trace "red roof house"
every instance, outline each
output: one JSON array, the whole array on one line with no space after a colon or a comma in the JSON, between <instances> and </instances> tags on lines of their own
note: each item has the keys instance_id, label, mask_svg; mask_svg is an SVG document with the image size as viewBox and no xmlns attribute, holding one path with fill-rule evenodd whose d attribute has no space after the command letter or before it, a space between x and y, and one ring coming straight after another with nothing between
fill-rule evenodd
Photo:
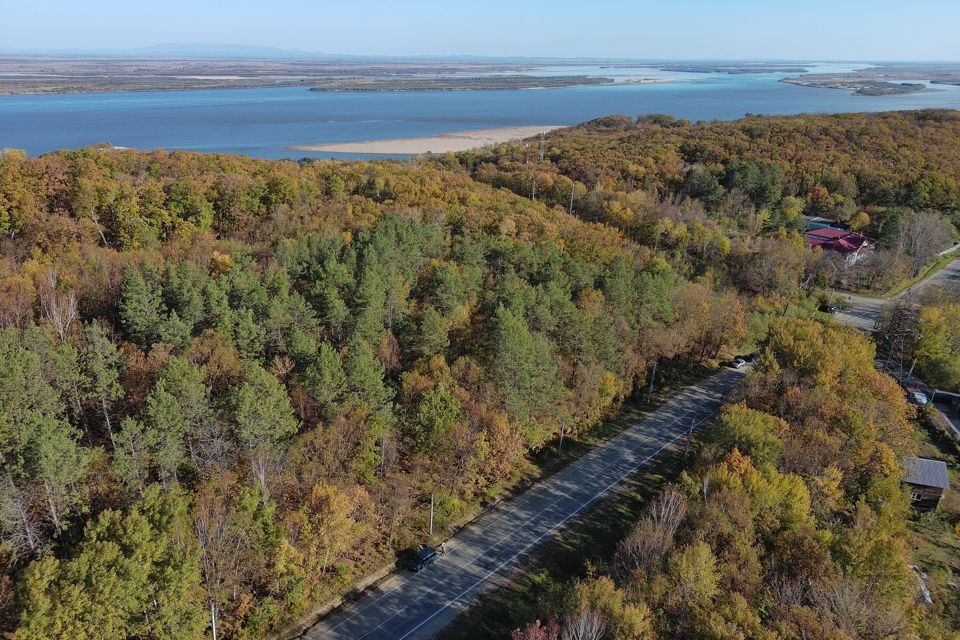
<instances>
[{"instance_id":1,"label":"red roof house","mask_svg":"<svg viewBox=\"0 0 960 640\"><path fill-rule=\"evenodd\" d=\"M841 229L833 228L823 228L807 231L806 238L811 247L819 247L826 251L830 251L840 254L844 259L847 266L852 266L865 257L873 250L874 244L871 240L862 234Z\"/></svg>"}]
</instances>

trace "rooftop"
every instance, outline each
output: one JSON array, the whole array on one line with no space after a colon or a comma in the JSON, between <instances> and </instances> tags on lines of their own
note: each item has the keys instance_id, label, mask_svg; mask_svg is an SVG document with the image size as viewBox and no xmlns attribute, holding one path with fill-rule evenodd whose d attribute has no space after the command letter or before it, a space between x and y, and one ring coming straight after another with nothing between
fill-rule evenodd
<instances>
[{"instance_id":1,"label":"rooftop","mask_svg":"<svg viewBox=\"0 0 960 640\"><path fill-rule=\"evenodd\" d=\"M818 246L847 255L856 252L865 246L869 247L870 239L862 234L834 228L820 228L807 231L805 235L808 242L811 246Z\"/></svg>"},{"instance_id":2,"label":"rooftop","mask_svg":"<svg viewBox=\"0 0 960 640\"><path fill-rule=\"evenodd\" d=\"M910 484L931 487L937 487L945 490L949 489L949 480L946 463L942 461L913 457L906 457L902 460L905 470L903 481Z\"/></svg>"}]
</instances>

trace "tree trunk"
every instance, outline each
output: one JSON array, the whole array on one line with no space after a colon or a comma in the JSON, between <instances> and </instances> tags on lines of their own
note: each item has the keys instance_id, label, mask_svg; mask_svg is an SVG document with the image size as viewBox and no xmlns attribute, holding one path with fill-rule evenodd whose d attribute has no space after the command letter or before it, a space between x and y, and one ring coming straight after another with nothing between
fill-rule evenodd
<instances>
[{"instance_id":1,"label":"tree trunk","mask_svg":"<svg viewBox=\"0 0 960 640\"><path fill-rule=\"evenodd\" d=\"M218 640L217 625L217 618L216 603L211 598L210 605L210 610L211 622L212 634L213 640Z\"/></svg>"},{"instance_id":2,"label":"tree trunk","mask_svg":"<svg viewBox=\"0 0 960 640\"><path fill-rule=\"evenodd\" d=\"M116 450L116 446L114 434L112 428L112 424L109 415L108 404L106 396L101 396L101 405L104 417L105 423L111 443L113 449Z\"/></svg>"},{"instance_id":3,"label":"tree trunk","mask_svg":"<svg viewBox=\"0 0 960 640\"><path fill-rule=\"evenodd\" d=\"M58 511L54 503L51 489L48 482L44 480L44 489L46 494L49 511L56 531L61 531L61 524Z\"/></svg>"}]
</instances>

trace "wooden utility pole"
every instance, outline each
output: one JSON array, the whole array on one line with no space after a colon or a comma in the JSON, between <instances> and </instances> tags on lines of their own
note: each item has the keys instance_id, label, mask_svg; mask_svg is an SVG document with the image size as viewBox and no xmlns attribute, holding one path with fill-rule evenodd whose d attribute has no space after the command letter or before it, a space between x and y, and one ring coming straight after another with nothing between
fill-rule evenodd
<instances>
[{"instance_id":1,"label":"wooden utility pole","mask_svg":"<svg viewBox=\"0 0 960 640\"><path fill-rule=\"evenodd\" d=\"M433 536L434 520L434 495L435 494L431 493L430 500L430 505L429 528L429 536Z\"/></svg>"},{"instance_id":2,"label":"wooden utility pole","mask_svg":"<svg viewBox=\"0 0 960 640\"><path fill-rule=\"evenodd\" d=\"M652 402L652 395L654 388L654 383L659 361L659 358L655 359L653 368L650 376L647 393L647 403L649 406Z\"/></svg>"},{"instance_id":3,"label":"wooden utility pole","mask_svg":"<svg viewBox=\"0 0 960 640\"><path fill-rule=\"evenodd\" d=\"M564 437L565 427L566 420L564 420L561 425L560 435L558 449L558 454L562 452L562 446Z\"/></svg>"}]
</instances>

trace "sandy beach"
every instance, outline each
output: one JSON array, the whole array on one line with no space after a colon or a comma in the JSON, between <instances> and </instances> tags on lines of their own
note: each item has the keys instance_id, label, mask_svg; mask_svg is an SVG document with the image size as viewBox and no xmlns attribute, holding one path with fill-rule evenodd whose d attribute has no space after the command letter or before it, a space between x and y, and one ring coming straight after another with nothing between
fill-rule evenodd
<instances>
[{"instance_id":1,"label":"sandy beach","mask_svg":"<svg viewBox=\"0 0 960 640\"><path fill-rule=\"evenodd\" d=\"M389 139L372 141L292 146L292 149L303 151L375 154L411 154L456 152L534 136L560 128L559 124L541 126L518 126L454 132L423 137Z\"/></svg>"}]
</instances>

